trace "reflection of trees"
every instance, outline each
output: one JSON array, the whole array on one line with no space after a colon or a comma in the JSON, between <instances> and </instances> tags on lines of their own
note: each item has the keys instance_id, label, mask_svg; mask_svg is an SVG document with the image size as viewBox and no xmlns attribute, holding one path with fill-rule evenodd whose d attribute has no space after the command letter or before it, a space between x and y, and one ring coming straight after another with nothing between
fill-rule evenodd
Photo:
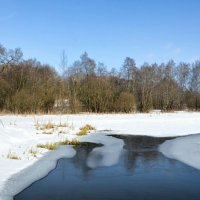
<instances>
[{"instance_id":1,"label":"reflection of trees","mask_svg":"<svg viewBox=\"0 0 200 200\"><path fill-rule=\"evenodd\" d=\"M125 168L129 171L134 171L135 167L136 169L137 159L137 154L139 153L132 151L125 151L123 156L124 160L124 164Z\"/></svg>"},{"instance_id":2,"label":"reflection of trees","mask_svg":"<svg viewBox=\"0 0 200 200\"><path fill-rule=\"evenodd\" d=\"M157 149L159 144L163 143L165 141L173 138L161 138L157 137L141 136L127 136L112 135L117 138L123 139L125 144L124 147L124 151L122 157L125 169L132 173L133 172L134 172L137 167L141 167L141 165L151 167L158 159L162 159L160 152L159 153ZM87 166L87 160L91 151L96 147L100 145L97 144L89 143L86 144L88 145L83 145L75 148L77 152L76 155L71 159L70 159L76 168L80 169L85 177L89 176L92 169Z\"/></svg>"},{"instance_id":3,"label":"reflection of trees","mask_svg":"<svg viewBox=\"0 0 200 200\"><path fill-rule=\"evenodd\" d=\"M125 149L123 157L124 161L124 165L127 170L130 171L134 171L137 167L137 163L139 166L139 162L142 162L143 165L151 165L152 162L153 164L155 160L159 159L160 153L157 151L158 145L169 139L173 139L168 137L162 138L157 137L141 136L115 136L117 135L113 136L124 140L125 145L124 148Z\"/></svg>"},{"instance_id":4,"label":"reflection of trees","mask_svg":"<svg viewBox=\"0 0 200 200\"><path fill-rule=\"evenodd\" d=\"M96 147L100 145L96 144L90 143L87 143L87 145L80 146L75 148L77 153L76 154L72 159L72 161L75 167L80 168L82 171L84 175L84 176L88 176L91 169L87 166L87 160L91 151Z\"/></svg>"}]
</instances>

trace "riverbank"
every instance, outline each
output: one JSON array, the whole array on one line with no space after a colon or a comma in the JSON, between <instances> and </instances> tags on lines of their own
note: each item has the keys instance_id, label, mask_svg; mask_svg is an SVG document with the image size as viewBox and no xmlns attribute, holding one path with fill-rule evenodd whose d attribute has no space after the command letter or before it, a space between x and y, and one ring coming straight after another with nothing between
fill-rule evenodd
<instances>
[{"instance_id":1,"label":"riverbank","mask_svg":"<svg viewBox=\"0 0 200 200\"><path fill-rule=\"evenodd\" d=\"M14 175L18 174L24 170L29 168L42 159L48 158L49 150L38 147L39 144L53 143L76 138L81 141L95 141L91 139L92 133L86 137L76 135L85 124L89 124L96 128L96 131L109 134L112 133L119 134L145 135L158 137L179 136L200 133L200 113L194 112L178 112L176 113L160 113L138 114L88 114L66 115L42 115L38 116L30 115L4 115L0 116L0 195L0 199L12 198L13 193L10 191L15 191L15 188L6 188L6 185L10 179ZM46 162L46 166L42 167L46 170L43 175L49 171L48 162ZM55 160L63 156L64 155L59 153ZM34 181L38 178L36 177L32 179ZM94 140L98 142L98 137ZM23 187L27 187L26 183Z\"/></svg>"}]
</instances>

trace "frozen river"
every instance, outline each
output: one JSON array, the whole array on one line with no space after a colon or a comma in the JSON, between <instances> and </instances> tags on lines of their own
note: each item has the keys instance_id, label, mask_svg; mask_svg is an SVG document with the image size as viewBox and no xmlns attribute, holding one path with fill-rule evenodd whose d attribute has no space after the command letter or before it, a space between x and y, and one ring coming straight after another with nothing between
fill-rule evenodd
<instances>
[{"instance_id":1,"label":"frozen river","mask_svg":"<svg viewBox=\"0 0 200 200\"><path fill-rule=\"evenodd\" d=\"M64 158L59 160L55 169L52 171L45 177L37 181L14 197L15 200L42 200L46 199L51 200L104 200L130 200L134 199L141 200L143 199L148 200L152 199L173 200L200 200L200 192L199 188L200 182L200 171L175 160L170 159L166 157L158 151L158 146L166 140L172 139L170 138L159 138L144 136L123 136L115 136L123 140L124 140L124 146L121 152L118 162L111 166L89 167L87 161L89 157L91 160L91 152L96 148L94 145L81 147L76 148L77 154L72 158ZM92 162L101 163L102 157L100 153L92 156Z\"/></svg>"}]
</instances>

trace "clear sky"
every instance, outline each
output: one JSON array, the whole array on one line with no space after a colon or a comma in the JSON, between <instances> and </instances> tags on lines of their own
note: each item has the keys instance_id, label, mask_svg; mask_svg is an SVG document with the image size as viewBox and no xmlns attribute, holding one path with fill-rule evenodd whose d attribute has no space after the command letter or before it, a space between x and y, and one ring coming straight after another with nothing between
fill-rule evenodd
<instances>
[{"instance_id":1,"label":"clear sky","mask_svg":"<svg viewBox=\"0 0 200 200\"><path fill-rule=\"evenodd\" d=\"M89 55L97 61L104 62L108 68L116 67L117 68L121 66L125 57L128 56L134 58L137 64L140 65L146 61L150 63L155 62L162 63L174 58L175 62L183 61L190 62L200 58L200 0L0 0L0 43L9 48L20 47L24 54L24 58L35 58L44 63L48 63L56 67L60 64L60 59L63 49L65 50L69 64L78 59L83 52L87 51Z\"/></svg>"}]
</instances>

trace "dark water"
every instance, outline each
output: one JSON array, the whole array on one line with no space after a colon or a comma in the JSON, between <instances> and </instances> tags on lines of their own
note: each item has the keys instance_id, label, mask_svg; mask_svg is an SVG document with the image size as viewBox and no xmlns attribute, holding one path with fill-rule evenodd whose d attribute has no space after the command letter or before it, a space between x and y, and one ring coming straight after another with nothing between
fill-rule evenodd
<instances>
[{"instance_id":1,"label":"dark water","mask_svg":"<svg viewBox=\"0 0 200 200\"><path fill-rule=\"evenodd\" d=\"M166 140L168 138L159 138L135 136L120 136L126 142L118 164L110 167L102 167L94 169L90 169L86 164L86 160L93 147L86 146L77 148L77 154L74 158L68 159L63 159L59 160L56 169L51 172L48 176L36 182L19 194L15 196L14 200L100 200L157 200L200 200L200 171L185 165L177 161L166 158L160 153L157 150L158 145Z\"/></svg>"}]
</instances>

